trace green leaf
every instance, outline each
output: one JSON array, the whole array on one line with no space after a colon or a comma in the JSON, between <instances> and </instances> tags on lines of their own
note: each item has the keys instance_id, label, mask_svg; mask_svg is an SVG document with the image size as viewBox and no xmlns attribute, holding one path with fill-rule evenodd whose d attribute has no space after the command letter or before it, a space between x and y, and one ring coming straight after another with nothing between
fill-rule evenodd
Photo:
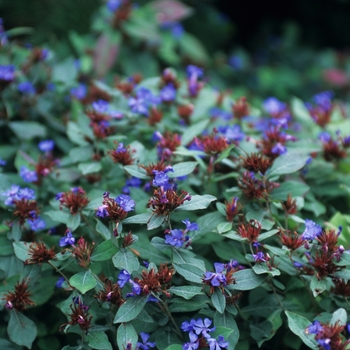
<instances>
[{"instance_id":1,"label":"green leaf","mask_svg":"<svg viewBox=\"0 0 350 350\"><path fill-rule=\"evenodd\" d=\"M12 243L6 236L0 236L0 256L5 256L12 255L14 251Z\"/></svg>"},{"instance_id":2,"label":"green leaf","mask_svg":"<svg viewBox=\"0 0 350 350\"><path fill-rule=\"evenodd\" d=\"M124 249L119 251L113 256L112 261L115 267L119 269L124 269L130 273L139 269L140 265L138 258L129 250L124 248Z\"/></svg>"},{"instance_id":3,"label":"green leaf","mask_svg":"<svg viewBox=\"0 0 350 350\"><path fill-rule=\"evenodd\" d=\"M66 224L68 229L69 227L72 231L76 230L79 226L81 221L81 217L80 213L74 214L76 215L69 214L68 219Z\"/></svg>"},{"instance_id":4,"label":"green leaf","mask_svg":"<svg viewBox=\"0 0 350 350\"><path fill-rule=\"evenodd\" d=\"M185 129L181 139L181 145L185 146L189 143L197 136L201 134L205 129L209 123L209 119L205 119Z\"/></svg>"},{"instance_id":5,"label":"green leaf","mask_svg":"<svg viewBox=\"0 0 350 350\"><path fill-rule=\"evenodd\" d=\"M347 324L347 313L345 309L341 308L337 310L332 314L332 318L330 323L333 325L335 325L337 322L342 326Z\"/></svg>"},{"instance_id":6,"label":"green leaf","mask_svg":"<svg viewBox=\"0 0 350 350\"><path fill-rule=\"evenodd\" d=\"M49 216L54 222L57 222L62 223L67 225L67 224L70 214L59 210L57 211L49 211L44 213Z\"/></svg>"},{"instance_id":7,"label":"green leaf","mask_svg":"<svg viewBox=\"0 0 350 350\"><path fill-rule=\"evenodd\" d=\"M176 208L175 211L189 211L201 209L205 209L209 206L211 202L216 200L217 198L214 196L210 195L206 194L208 195L196 195L192 196L190 201L185 201L185 203Z\"/></svg>"},{"instance_id":8,"label":"green leaf","mask_svg":"<svg viewBox=\"0 0 350 350\"><path fill-rule=\"evenodd\" d=\"M327 288L328 284L326 279L324 278L320 280L314 275L311 279L310 285L310 289L311 289L314 296L315 297L323 292L328 289Z\"/></svg>"},{"instance_id":9,"label":"green leaf","mask_svg":"<svg viewBox=\"0 0 350 350\"><path fill-rule=\"evenodd\" d=\"M350 248L349 246L350 236L350 232L346 218L340 212L336 212L333 216L329 222L328 226L337 230L339 226L342 226L342 231L339 237L338 236L338 241L339 243L344 245L346 249L347 248Z\"/></svg>"},{"instance_id":10,"label":"green leaf","mask_svg":"<svg viewBox=\"0 0 350 350\"><path fill-rule=\"evenodd\" d=\"M108 339L108 338L107 334L102 331L89 331L87 335L87 339L89 346L90 346L94 349L103 350L112 350L112 346Z\"/></svg>"},{"instance_id":11,"label":"green leaf","mask_svg":"<svg viewBox=\"0 0 350 350\"><path fill-rule=\"evenodd\" d=\"M138 341L138 335L135 330L132 324L130 323L123 323L118 327L117 334L117 342L119 349L123 349L126 348L127 344L131 344L131 349L135 348Z\"/></svg>"},{"instance_id":12,"label":"green leaf","mask_svg":"<svg viewBox=\"0 0 350 350\"><path fill-rule=\"evenodd\" d=\"M124 225L125 224L147 224L150 219L152 215L152 213L144 213L136 215L127 218L122 221Z\"/></svg>"},{"instance_id":13,"label":"green leaf","mask_svg":"<svg viewBox=\"0 0 350 350\"><path fill-rule=\"evenodd\" d=\"M289 174L293 173L299 170L304 167L306 163L310 156L301 153L293 152L288 152L276 158L270 170L267 174L267 177L270 178L280 175Z\"/></svg>"},{"instance_id":14,"label":"green leaf","mask_svg":"<svg viewBox=\"0 0 350 350\"><path fill-rule=\"evenodd\" d=\"M194 296L191 300L187 300L180 298L172 299L169 308L170 312L174 313L177 312L189 312L203 309L209 301L209 298L205 295L196 295L198 296Z\"/></svg>"},{"instance_id":15,"label":"green leaf","mask_svg":"<svg viewBox=\"0 0 350 350\"><path fill-rule=\"evenodd\" d=\"M137 296L132 298L128 298L124 304L122 304L117 313L114 319L114 323L123 323L128 322L134 319L139 315L146 303L148 298L148 296Z\"/></svg>"},{"instance_id":16,"label":"green leaf","mask_svg":"<svg viewBox=\"0 0 350 350\"><path fill-rule=\"evenodd\" d=\"M7 329L10 340L19 345L25 346L30 349L31 349L33 341L34 341L37 335L37 328L33 321L29 319L21 313L14 310L10 311L10 317Z\"/></svg>"},{"instance_id":17,"label":"green leaf","mask_svg":"<svg viewBox=\"0 0 350 350\"><path fill-rule=\"evenodd\" d=\"M91 256L91 261L103 261L111 259L118 251L118 249L113 243L111 240L106 240L97 246L94 250Z\"/></svg>"},{"instance_id":18,"label":"green leaf","mask_svg":"<svg viewBox=\"0 0 350 350\"><path fill-rule=\"evenodd\" d=\"M147 223L147 229L150 230L157 228L161 226L165 220L165 217L161 215L153 214L150 219Z\"/></svg>"},{"instance_id":19,"label":"green leaf","mask_svg":"<svg viewBox=\"0 0 350 350\"><path fill-rule=\"evenodd\" d=\"M0 195L4 192L10 189L12 184L12 183L8 177L3 174L0 173Z\"/></svg>"},{"instance_id":20,"label":"green leaf","mask_svg":"<svg viewBox=\"0 0 350 350\"><path fill-rule=\"evenodd\" d=\"M72 276L69 280L69 281L72 286L76 288L83 294L92 289L96 286L97 282L92 273L89 269L88 271L80 272Z\"/></svg>"},{"instance_id":21,"label":"green leaf","mask_svg":"<svg viewBox=\"0 0 350 350\"><path fill-rule=\"evenodd\" d=\"M175 178L187 175L193 172L196 167L198 164L198 162L197 162L187 161L189 162L184 162L178 163L172 166L173 170L173 172L168 172L167 174L169 178Z\"/></svg>"},{"instance_id":22,"label":"green leaf","mask_svg":"<svg viewBox=\"0 0 350 350\"><path fill-rule=\"evenodd\" d=\"M214 292L211 296L211 301L214 307L219 313L223 314L225 310L226 304L226 299L221 290L217 288L216 288Z\"/></svg>"},{"instance_id":23,"label":"green leaf","mask_svg":"<svg viewBox=\"0 0 350 350\"><path fill-rule=\"evenodd\" d=\"M67 135L70 141L80 146L89 146L89 144L87 140L86 142L85 136L81 129L80 128L77 123L70 121L69 121L67 125Z\"/></svg>"},{"instance_id":24,"label":"green leaf","mask_svg":"<svg viewBox=\"0 0 350 350\"><path fill-rule=\"evenodd\" d=\"M202 287L192 286L172 286L168 291L187 300L191 299L192 298L197 295L201 295L203 294L202 289Z\"/></svg>"},{"instance_id":25,"label":"green leaf","mask_svg":"<svg viewBox=\"0 0 350 350\"><path fill-rule=\"evenodd\" d=\"M18 241L21 239L22 233L22 229L20 224L18 220L17 220L13 222L11 228L11 235L13 240Z\"/></svg>"},{"instance_id":26,"label":"green leaf","mask_svg":"<svg viewBox=\"0 0 350 350\"><path fill-rule=\"evenodd\" d=\"M171 345L164 350L182 350L183 348L183 346L179 344L173 344L175 345Z\"/></svg>"},{"instance_id":27,"label":"green leaf","mask_svg":"<svg viewBox=\"0 0 350 350\"><path fill-rule=\"evenodd\" d=\"M264 281L265 277L260 275L258 275L251 269L245 269L236 272L233 274L233 278L235 278L236 283L231 285L227 285L227 289L232 290L249 290L254 289L257 287Z\"/></svg>"},{"instance_id":28,"label":"green leaf","mask_svg":"<svg viewBox=\"0 0 350 350\"><path fill-rule=\"evenodd\" d=\"M30 122L21 121L19 122L11 122L8 124L11 130L12 130L19 140L30 140L36 137L39 138L45 138L46 136L47 130L46 132L46 127L40 123L34 121Z\"/></svg>"},{"instance_id":29,"label":"green leaf","mask_svg":"<svg viewBox=\"0 0 350 350\"><path fill-rule=\"evenodd\" d=\"M147 175L146 170L136 165L128 165L124 166L124 168L129 174L137 178L149 180L151 178Z\"/></svg>"},{"instance_id":30,"label":"green leaf","mask_svg":"<svg viewBox=\"0 0 350 350\"><path fill-rule=\"evenodd\" d=\"M186 264L174 264L174 266L177 272L181 275L188 281L196 283L202 283L203 281L203 276L205 271L204 271L200 268L194 265L185 263Z\"/></svg>"},{"instance_id":31,"label":"green leaf","mask_svg":"<svg viewBox=\"0 0 350 350\"><path fill-rule=\"evenodd\" d=\"M340 266L350 266L350 252L345 251L340 257L340 261L335 260L334 263L335 265Z\"/></svg>"},{"instance_id":32,"label":"green leaf","mask_svg":"<svg viewBox=\"0 0 350 350\"><path fill-rule=\"evenodd\" d=\"M281 273L277 268L273 267L270 269L266 264L262 263L256 263L252 268L256 274L260 275L265 273L269 274L273 276L279 276Z\"/></svg>"},{"instance_id":33,"label":"green leaf","mask_svg":"<svg viewBox=\"0 0 350 350\"><path fill-rule=\"evenodd\" d=\"M259 242L264 240L275 235L278 231L278 229L273 229L273 230L266 232L263 233L258 236L258 240Z\"/></svg>"},{"instance_id":34,"label":"green leaf","mask_svg":"<svg viewBox=\"0 0 350 350\"><path fill-rule=\"evenodd\" d=\"M335 277L340 278L346 280L350 280L350 270L348 269L342 269L342 270L335 272L334 275Z\"/></svg>"},{"instance_id":35,"label":"green leaf","mask_svg":"<svg viewBox=\"0 0 350 350\"><path fill-rule=\"evenodd\" d=\"M309 320L304 317L294 313L288 311L284 311L287 316L288 320L288 325L291 331L295 334L303 341L305 345L312 349L318 349L318 347L315 338L314 340L314 335L309 335L305 333L306 328L312 323Z\"/></svg>"},{"instance_id":36,"label":"green leaf","mask_svg":"<svg viewBox=\"0 0 350 350\"><path fill-rule=\"evenodd\" d=\"M310 187L304 183L299 181L289 181L287 182L281 183L280 186L272 190L270 194L273 199L281 200L282 201L286 200L289 194L294 198L300 196L302 196L310 190Z\"/></svg>"},{"instance_id":37,"label":"green leaf","mask_svg":"<svg viewBox=\"0 0 350 350\"><path fill-rule=\"evenodd\" d=\"M228 222L223 222L218 225L217 226L217 230L219 234L220 234L230 231L232 228L232 223Z\"/></svg>"},{"instance_id":38,"label":"green leaf","mask_svg":"<svg viewBox=\"0 0 350 350\"><path fill-rule=\"evenodd\" d=\"M81 171L83 175L100 172L99 171L103 168L102 167L100 162L89 162L85 163L80 163L78 166L78 167Z\"/></svg>"},{"instance_id":39,"label":"green leaf","mask_svg":"<svg viewBox=\"0 0 350 350\"><path fill-rule=\"evenodd\" d=\"M20 242L13 242L13 246L15 253L16 256L23 262L27 260L30 256L28 252L28 247L27 243L19 241Z\"/></svg>"},{"instance_id":40,"label":"green leaf","mask_svg":"<svg viewBox=\"0 0 350 350\"><path fill-rule=\"evenodd\" d=\"M239 330L235 320L233 316L227 310L222 314L221 314L217 311L215 312L214 319L214 323L216 327L222 327L227 328L233 331L225 340L228 341L229 345L227 349L230 350L234 350L237 343L239 339ZM234 305L227 305L226 308L232 306Z\"/></svg>"},{"instance_id":41,"label":"green leaf","mask_svg":"<svg viewBox=\"0 0 350 350\"><path fill-rule=\"evenodd\" d=\"M96 227L96 231L102 235L105 240L109 240L111 238L111 234L108 228L98 219L96 219L97 222Z\"/></svg>"},{"instance_id":42,"label":"green leaf","mask_svg":"<svg viewBox=\"0 0 350 350\"><path fill-rule=\"evenodd\" d=\"M229 157L232 149L234 149L236 146L233 144L232 144L226 148L223 152L222 151L219 157L218 157L214 163L215 164L216 164Z\"/></svg>"}]
</instances>

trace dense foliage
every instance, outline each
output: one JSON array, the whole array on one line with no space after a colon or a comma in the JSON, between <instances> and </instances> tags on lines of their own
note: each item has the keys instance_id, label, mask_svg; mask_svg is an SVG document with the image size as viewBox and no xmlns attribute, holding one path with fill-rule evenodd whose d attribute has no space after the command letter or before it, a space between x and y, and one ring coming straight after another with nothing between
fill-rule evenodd
<instances>
[{"instance_id":1,"label":"dense foliage","mask_svg":"<svg viewBox=\"0 0 350 350\"><path fill-rule=\"evenodd\" d=\"M159 19L161 1L134 9L129 2L110 0L96 19L93 34L83 38L75 34L71 36L79 58L68 57L60 61L60 54L49 48L24 46L10 38L13 33L0 30L0 121L1 133L0 156L0 267L1 349L201 349L347 349L349 335L348 316L350 289L350 160L349 156L350 138L349 106L330 91L318 92L308 102L294 96L283 102L275 97L263 98L257 95L250 99L217 87L206 74L206 54L198 39L180 30L177 22L191 10L175 0L171 2L182 14L161 24L149 21L149 15ZM97 34L97 50L92 47ZM162 69L164 64L178 67Z\"/></svg>"}]
</instances>

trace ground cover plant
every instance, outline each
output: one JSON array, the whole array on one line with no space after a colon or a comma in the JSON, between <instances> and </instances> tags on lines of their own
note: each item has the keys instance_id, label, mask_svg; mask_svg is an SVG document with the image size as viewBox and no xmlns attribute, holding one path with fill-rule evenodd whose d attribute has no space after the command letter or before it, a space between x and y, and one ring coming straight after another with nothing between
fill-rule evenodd
<instances>
[{"instance_id":1,"label":"ground cover plant","mask_svg":"<svg viewBox=\"0 0 350 350\"><path fill-rule=\"evenodd\" d=\"M117 77L87 70L72 59L57 63L54 52L42 47L27 47L11 42L10 32L1 34L0 90L1 94L0 203L1 349L216 349L347 349L350 332L348 318L350 287L350 201L350 129L348 104L336 98L331 91L321 91L305 102L293 95L287 102L274 97L249 99L212 86L204 68L191 63L182 69L165 68L157 75L144 78L139 74ZM119 3L110 1L107 10Z\"/></svg>"}]
</instances>

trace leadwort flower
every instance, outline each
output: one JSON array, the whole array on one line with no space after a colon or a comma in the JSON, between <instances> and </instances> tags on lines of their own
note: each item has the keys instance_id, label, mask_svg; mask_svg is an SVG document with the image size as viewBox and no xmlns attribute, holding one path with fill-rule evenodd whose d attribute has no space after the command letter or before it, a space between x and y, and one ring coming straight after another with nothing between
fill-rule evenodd
<instances>
[{"instance_id":1,"label":"leadwort flower","mask_svg":"<svg viewBox=\"0 0 350 350\"><path fill-rule=\"evenodd\" d=\"M264 175L269 167L271 166L272 162L269 158L263 156L263 155L257 153L253 153L245 157L241 157L242 163L242 167L249 171L251 171L255 173L259 173L259 172Z\"/></svg>"},{"instance_id":2,"label":"leadwort flower","mask_svg":"<svg viewBox=\"0 0 350 350\"><path fill-rule=\"evenodd\" d=\"M150 337L150 335L146 333L142 332L140 334L142 340L142 344L141 342L137 342L136 349L139 350L150 350L148 349L153 348L157 345L156 344L155 342L149 342L148 340Z\"/></svg>"},{"instance_id":3,"label":"leadwort flower","mask_svg":"<svg viewBox=\"0 0 350 350\"><path fill-rule=\"evenodd\" d=\"M80 299L80 297L76 303L73 299L73 306L71 303L70 308L72 312L72 313L68 315L70 319L68 323L70 325L79 325L80 329L86 332L86 334L91 326L92 315L91 317L88 310L88 306L84 305ZM64 324L59 328L61 329L68 324Z\"/></svg>"},{"instance_id":4,"label":"leadwort flower","mask_svg":"<svg viewBox=\"0 0 350 350\"><path fill-rule=\"evenodd\" d=\"M133 164L134 160L132 156L133 151L130 150L130 145L125 148L123 143L119 143L117 149L109 151L108 153L112 159L114 163L119 163L125 166L125 165L129 165Z\"/></svg>"},{"instance_id":5,"label":"leadwort flower","mask_svg":"<svg viewBox=\"0 0 350 350\"><path fill-rule=\"evenodd\" d=\"M112 282L108 279L106 279L104 285L104 289L99 292L95 297L100 300L103 301L108 302L115 305L119 307L125 302L122 297L121 290L121 286L117 283L112 284Z\"/></svg>"},{"instance_id":6,"label":"leadwort flower","mask_svg":"<svg viewBox=\"0 0 350 350\"><path fill-rule=\"evenodd\" d=\"M305 229L302 235L303 235L304 239L310 241L314 240L316 237L322 233L322 228L314 222L312 220L306 219L305 222Z\"/></svg>"},{"instance_id":7,"label":"leadwort flower","mask_svg":"<svg viewBox=\"0 0 350 350\"><path fill-rule=\"evenodd\" d=\"M28 251L29 256L30 256L25 262L26 265L31 264L38 264L40 265L54 259L56 255L54 249L55 248L48 249L44 243L42 242L38 242L40 243L32 243L29 248Z\"/></svg>"},{"instance_id":8,"label":"leadwort flower","mask_svg":"<svg viewBox=\"0 0 350 350\"><path fill-rule=\"evenodd\" d=\"M235 269L230 268L226 265L228 264L218 263L214 263L215 272L211 272L207 271L204 275L203 282L210 287L210 294L214 293L215 289L216 288L220 288L224 292L224 288L227 284L231 284L235 283L235 279L232 276L235 271L238 271Z\"/></svg>"},{"instance_id":9,"label":"leadwort flower","mask_svg":"<svg viewBox=\"0 0 350 350\"><path fill-rule=\"evenodd\" d=\"M250 220L248 223L242 224L238 226L238 232L242 238L247 238L251 243L256 242L261 232L261 224L256 220Z\"/></svg>"},{"instance_id":10,"label":"leadwort flower","mask_svg":"<svg viewBox=\"0 0 350 350\"><path fill-rule=\"evenodd\" d=\"M24 310L29 306L35 305L35 304L30 298L31 294L28 290L28 279L24 279L20 282L16 282L18 283L14 286L14 292L9 291L4 295L2 299L7 301L6 302L5 307L8 309L14 309L18 311L22 311Z\"/></svg>"},{"instance_id":11,"label":"leadwort flower","mask_svg":"<svg viewBox=\"0 0 350 350\"><path fill-rule=\"evenodd\" d=\"M71 230L67 229L65 233L65 237L62 237L59 242L59 246L62 247L69 245L73 245L75 243L75 239L72 235L72 234Z\"/></svg>"},{"instance_id":12,"label":"leadwort flower","mask_svg":"<svg viewBox=\"0 0 350 350\"><path fill-rule=\"evenodd\" d=\"M58 193L55 198L55 199L60 201L60 210L61 208L61 211L63 206L69 209L69 210L72 215L76 215L78 213L89 203L89 199L87 197L85 191L80 187L76 187L78 188L72 188L71 191Z\"/></svg>"}]
</instances>

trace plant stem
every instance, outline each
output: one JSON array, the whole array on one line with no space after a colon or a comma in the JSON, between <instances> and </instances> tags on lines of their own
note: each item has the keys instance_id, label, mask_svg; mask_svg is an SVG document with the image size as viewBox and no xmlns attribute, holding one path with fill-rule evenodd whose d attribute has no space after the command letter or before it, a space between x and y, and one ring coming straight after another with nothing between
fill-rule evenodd
<instances>
[{"instance_id":1,"label":"plant stem","mask_svg":"<svg viewBox=\"0 0 350 350\"><path fill-rule=\"evenodd\" d=\"M83 218L84 223L85 222L92 232L98 236L99 236L99 234L95 229L89 222L84 214L82 212L80 213L82 220Z\"/></svg>"},{"instance_id":2,"label":"plant stem","mask_svg":"<svg viewBox=\"0 0 350 350\"><path fill-rule=\"evenodd\" d=\"M75 289L69 282L68 278L54 265L49 261L47 263L57 271L55 272L58 272L65 280L72 289Z\"/></svg>"},{"instance_id":3,"label":"plant stem","mask_svg":"<svg viewBox=\"0 0 350 350\"><path fill-rule=\"evenodd\" d=\"M166 303L158 297L153 293L152 294L153 296L159 300L159 305L161 309L168 317L171 321L174 326L176 334L180 337L181 341L183 338L182 334L179 328L171 314Z\"/></svg>"}]
</instances>

